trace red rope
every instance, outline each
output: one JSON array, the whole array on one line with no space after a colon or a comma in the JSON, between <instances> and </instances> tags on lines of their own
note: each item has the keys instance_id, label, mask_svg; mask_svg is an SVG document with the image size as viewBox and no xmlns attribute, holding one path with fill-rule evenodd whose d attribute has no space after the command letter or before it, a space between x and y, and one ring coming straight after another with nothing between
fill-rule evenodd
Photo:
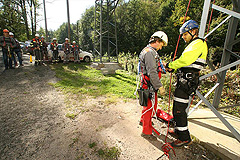
<instances>
[{"instance_id":1,"label":"red rope","mask_svg":"<svg viewBox=\"0 0 240 160\"><path fill-rule=\"evenodd\" d=\"M175 152L172 146L168 143L167 142L167 138L169 130L170 122L169 120L168 123L167 133L165 137L165 143L162 147L162 151L163 150L165 155L169 158L169 153L171 149L172 149L175 156L176 156ZM172 78L172 74L171 72L170 78L169 93L169 97L168 102L169 100L168 109L168 115L170 112L170 108L171 92L171 84ZM176 55L177 51L179 44L179 42L181 37L181 33L178 38L178 39L174 55L173 60L174 62ZM187 16L188 10L190 6L191 0L189 0L188 6L185 14L183 23L185 23L186 18ZM213 9L212 9L209 21L207 33L209 32L211 22L212 18ZM194 96L193 96L190 106L191 106L193 102ZM215 2L215 0L214 0L213 5ZM205 41L207 40L206 38Z\"/></svg>"},{"instance_id":2,"label":"red rope","mask_svg":"<svg viewBox=\"0 0 240 160\"><path fill-rule=\"evenodd\" d=\"M170 78L169 93L169 97L168 101L169 99L168 114L170 113L170 107L171 93L171 84L172 78L172 74L171 72ZM173 61L175 60L176 55L179 44L180 38L181 38L181 34L179 34L179 35L175 51ZM185 23L186 18L188 11L188 10L190 6L191 0L189 0L188 6L185 14L183 23ZM169 129L169 122L171 121L168 121L168 126L167 133L165 139L165 143L167 143L167 137Z\"/></svg>"},{"instance_id":3,"label":"red rope","mask_svg":"<svg viewBox=\"0 0 240 160\"><path fill-rule=\"evenodd\" d=\"M207 33L208 34L210 28L211 20L212 20L213 8L212 8L210 17L208 26ZM215 4L215 0L214 0L213 4ZM206 37L205 42L207 39Z\"/></svg>"},{"instance_id":4,"label":"red rope","mask_svg":"<svg viewBox=\"0 0 240 160\"><path fill-rule=\"evenodd\" d=\"M211 14L209 20L208 28L207 31L207 35L209 32L210 26L212 18L213 10L213 9L212 7ZM194 98L194 95L191 102L191 103L189 107L190 108L193 102ZM214 0L213 4L215 4L215 0ZM207 41L207 38L204 40Z\"/></svg>"},{"instance_id":5,"label":"red rope","mask_svg":"<svg viewBox=\"0 0 240 160\"><path fill-rule=\"evenodd\" d=\"M172 146L168 143L167 142L167 138L169 130L170 125L170 121L169 119L168 124L167 133L165 137L165 143L162 147L162 151L163 150L165 155L169 158L169 153L172 149L175 156L176 156L175 152ZM168 115L170 112L170 108L171 92L171 84L172 78L172 74L171 72L170 78L169 93L169 100L168 98L169 103L168 106L169 104L168 109ZM180 38L181 38L181 34L179 34L179 35L175 51L173 61L175 60L176 55L179 44ZM188 6L185 14L183 23L185 23L186 18L188 11L188 10L190 6L191 0L189 0Z\"/></svg>"}]
</instances>

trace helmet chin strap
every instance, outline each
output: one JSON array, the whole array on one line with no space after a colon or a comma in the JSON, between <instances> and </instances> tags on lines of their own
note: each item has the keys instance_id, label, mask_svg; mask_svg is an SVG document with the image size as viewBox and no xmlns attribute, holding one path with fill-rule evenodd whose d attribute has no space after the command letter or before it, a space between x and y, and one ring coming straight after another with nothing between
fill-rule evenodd
<instances>
[{"instance_id":1,"label":"helmet chin strap","mask_svg":"<svg viewBox=\"0 0 240 160\"><path fill-rule=\"evenodd\" d=\"M192 37L190 41L192 41L194 37L196 34L193 35L190 31L187 31L191 36Z\"/></svg>"}]
</instances>

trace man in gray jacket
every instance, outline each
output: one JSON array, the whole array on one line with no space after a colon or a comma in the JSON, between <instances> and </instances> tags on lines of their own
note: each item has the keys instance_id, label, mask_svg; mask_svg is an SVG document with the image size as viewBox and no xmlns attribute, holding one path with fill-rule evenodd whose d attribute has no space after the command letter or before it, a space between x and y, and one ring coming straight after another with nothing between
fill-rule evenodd
<instances>
[{"instance_id":1,"label":"man in gray jacket","mask_svg":"<svg viewBox=\"0 0 240 160\"><path fill-rule=\"evenodd\" d=\"M141 81L141 89L146 89L150 90L151 93L147 101L147 106L143 106L142 114L140 122L141 125L142 123L143 128L141 136L150 140L157 140L155 139L157 138L152 135L152 123L151 119L154 112L155 113L156 112L157 104L157 91L159 90L161 95L165 94L165 90L160 80L161 76L161 73L159 67L159 61L160 59L158 54L157 51L162 49L163 46L167 46L168 41L168 37L165 33L161 31L156 31L151 37L149 41L149 43L141 52L139 56L140 60L140 70L142 78Z\"/></svg>"}]
</instances>

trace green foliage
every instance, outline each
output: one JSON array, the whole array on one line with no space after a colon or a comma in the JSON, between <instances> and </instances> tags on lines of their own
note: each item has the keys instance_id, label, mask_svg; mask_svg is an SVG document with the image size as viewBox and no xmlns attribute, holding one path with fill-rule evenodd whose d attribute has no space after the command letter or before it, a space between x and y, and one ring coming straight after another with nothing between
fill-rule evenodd
<instances>
[{"instance_id":1,"label":"green foliage","mask_svg":"<svg viewBox=\"0 0 240 160\"><path fill-rule=\"evenodd\" d=\"M59 44L64 43L65 42L65 38L68 38L68 23L63 23L60 27L60 28L56 30L55 34ZM73 35L73 32L72 25L70 25L71 29L70 30L70 34ZM72 39L71 40L74 38L72 37L71 36Z\"/></svg>"},{"instance_id":2,"label":"green foliage","mask_svg":"<svg viewBox=\"0 0 240 160\"><path fill-rule=\"evenodd\" d=\"M20 41L22 41L27 40L25 29L24 20L23 22L21 11L18 7L19 7L19 4L11 0L4 0L0 2L0 32L2 36L2 30L5 29L5 28L14 33L16 38Z\"/></svg>"},{"instance_id":3,"label":"green foliage","mask_svg":"<svg viewBox=\"0 0 240 160\"><path fill-rule=\"evenodd\" d=\"M120 152L118 148L117 147L113 147L109 148L107 147L103 149L99 149L98 151L98 155L104 159L109 159L113 160L114 159L118 159L119 155L120 157Z\"/></svg>"},{"instance_id":4,"label":"green foliage","mask_svg":"<svg viewBox=\"0 0 240 160\"><path fill-rule=\"evenodd\" d=\"M71 119L75 119L77 115L78 114L72 113L67 113L66 116L67 117Z\"/></svg>"},{"instance_id":5,"label":"green foliage","mask_svg":"<svg viewBox=\"0 0 240 160\"><path fill-rule=\"evenodd\" d=\"M121 5L117 8L116 13L117 25L118 31L117 36L118 34L118 46L120 51L127 53L128 52L135 53L140 53L143 47L147 44L150 37L154 32L158 30L162 30L166 32L171 32L172 29L168 30L168 28L164 29L167 23L168 19L171 15L172 11L172 7L174 3L174 0L160 1L149 1L133 0L129 2Z\"/></svg>"},{"instance_id":6,"label":"green foliage","mask_svg":"<svg viewBox=\"0 0 240 160\"><path fill-rule=\"evenodd\" d=\"M88 144L89 148L92 148L96 146L97 145L96 142L91 142L93 143Z\"/></svg>"},{"instance_id":7,"label":"green foliage","mask_svg":"<svg viewBox=\"0 0 240 160\"><path fill-rule=\"evenodd\" d=\"M84 49L82 50L88 50L86 51L92 50L93 52L93 39L94 21L94 7L90 7L92 8L87 9L83 15L82 14L82 18L78 21L79 23L79 40L80 48Z\"/></svg>"},{"instance_id":8,"label":"green foliage","mask_svg":"<svg viewBox=\"0 0 240 160\"><path fill-rule=\"evenodd\" d=\"M240 91L239 93L240 87L240 67L239 65L237 69L232 71L230 70L227 71L224 86L221 97L220 102L220 106L218 107L223 107L238 104L240 104ZM200 91L204 94L206 94L209 90L209 89L213 87L217 81L217 77L214 75L202 81L200 86L199 87L199 91ZM238 106L227 109L224 109L224 111L234 115L240 117L240 107ZM212 101L214 97L214 92L213 92L208 96L208 100ZM202 74L207 74L211 71L208 69L206 71L202 71L201 75Z\"/></svg>"}]
</instances>

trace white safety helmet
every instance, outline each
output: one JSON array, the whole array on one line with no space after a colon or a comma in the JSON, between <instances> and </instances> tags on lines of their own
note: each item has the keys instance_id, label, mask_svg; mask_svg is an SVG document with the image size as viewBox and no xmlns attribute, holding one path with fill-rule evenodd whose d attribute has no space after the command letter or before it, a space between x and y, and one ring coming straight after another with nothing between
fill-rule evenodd
<instances>
[{"instance_id":1,"label":"white safety helmet","mask_svg":"<svg viewBox=\"0 0 240 160\"><path fill-rule=\"evenodd\" d=\"M76 43L76 41L73 41L73 43Z\"/></svg>"},{"instance_id":2,"label":"white safety helmet","mask_svg":"<svg viewBox=\"0 0 240 160\"><path fill-rule=\"evenodd\" d=\"M9 32L9 35L11 36L15 35L11 32Z\"/></svg>"},{"instance_id":3,"label":"white safety helmet","mask_svg":"<svg viewBox=\"0 0 240 160\"><path fill-rule=\"evenodd\" d=\"M166 34L167 33L165 33L162 31L158 31L154 33L151 37L149 41L149 43L155 40L153 39L156 37L157 37L161 39L164 43L164 46L167 46L168 42L168 38Z\"/></svg>"},{"instance_id":4,"label":"white safety helmet","mask_svg":"<svg viewBox=\"0 0 240 160\"><path fill-rule=\"evenodd\" d=\"M65 37L65 41L70 39L66 38Z\"/></svg>"},{"instance_id":5,"label":"white safety helmet","mask_svg":"<svg viewBox=\"0 0 240 160\"><path fill-rule=\"evenodd\" d=\"M57 40L57 38L53 38L53 41Z\"/></svg>"},{"instance_id":6,"label":"white safety helmet","mask_svg":"<svg viewBox=\"0 0 240 160\"><path fill-rule=\"evenodd\" d=\"M35 37L39 37L39 34L35 34Z\"/></svg>"}]
</instances>

